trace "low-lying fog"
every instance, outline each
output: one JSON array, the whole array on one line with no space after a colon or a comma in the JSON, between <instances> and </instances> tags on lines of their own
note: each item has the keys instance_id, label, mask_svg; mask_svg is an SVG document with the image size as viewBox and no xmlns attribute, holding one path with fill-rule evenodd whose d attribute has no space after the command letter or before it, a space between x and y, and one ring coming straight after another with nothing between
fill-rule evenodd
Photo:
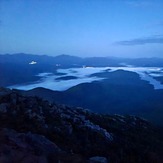
<instances>
[{"instance_id":1,"label":"low-lying fog","mask_svg":"<svg viewBox=\"0 0 163 163\"><path fill-rule=\"evenodd\" d=\"M89 83L89 82L102 80L105 78L95 77L94 77L89 76L95 73L99 73L109 69L110 72L118 70L124 70L128 71L135 72L139 75L142 80L146 80L147 81L154 86L155 89L163 89L163 85L161 83L152 77L154 77L163 76L163 70L162 68L154 67L87 67L85 68L76 68L62 69L58 69L57 72L58 74L53 75L55 74L49 72L45 73L38 74L41 78L41 80L31 84L19 85L10 86L10 88L14 88L22 90L29 90L38 87L43 87L48 89L61 91L66 90L81 83Z\"/></svg>"}]
</instances>

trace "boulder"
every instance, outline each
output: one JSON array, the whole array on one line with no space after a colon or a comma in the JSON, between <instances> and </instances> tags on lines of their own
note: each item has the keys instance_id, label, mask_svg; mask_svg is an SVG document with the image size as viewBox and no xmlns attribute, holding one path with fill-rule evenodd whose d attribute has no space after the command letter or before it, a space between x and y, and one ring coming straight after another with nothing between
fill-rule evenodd
<instances>
[{"instance_id":1,"label":"boulder","mask_svg":"<svg viewBox=\"0 0 163 163\"><path fill-rule=\"evenodd\" d=\"M106 157L94 156L95 157L91 157L89 160L89 163L108 163L108 161Z\"/></svg>"}]
</instances>

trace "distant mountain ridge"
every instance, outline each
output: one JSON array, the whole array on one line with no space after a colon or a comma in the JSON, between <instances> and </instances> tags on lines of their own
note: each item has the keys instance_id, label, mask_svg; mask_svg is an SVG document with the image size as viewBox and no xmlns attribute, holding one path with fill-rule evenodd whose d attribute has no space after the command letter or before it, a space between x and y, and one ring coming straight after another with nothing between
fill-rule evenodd
<instances>
[{"instance_id":1,"label":"distant mountain ridge","mask_svg":"<svg viewBox=\"0 0 163 163\"><path fill-rule=\"evenodd\" d=\"M50 72L55 74L57 69L62 68L72 68L76 67L77 68L85 66L102 67L106 67L108 66L115 67L131 65L135 66L158 67L163 67L163 59L161 58L142 58L134 59L110 57L92 57L82 58L74 56L66 55L53 56L41 55L35 55L22 53L18 53L16 54L6 54L0 55L0 86L8 86L12 85L21 84L38 81L41 78L37 76L40 73L46 72ZM36 63L34 64L29 64L31 63Z\"/></svg>"},{"instance_id":2,"label":"distant mountain ridge","mask_svg":"<svg viewBox=\"0 0 163 163\"><path fill-rule=\"evenodd\" d=\"M123 63L129 64L137 66L163 66L163 58L153 58L155 57L149 58L134 58L108 57L81 57L73 56L64 54L56 56L40 55L29 54L21 53L18 53L14 54L0 54L0 63L5 63L9 62L16 63L28 63L33 60L34 60L41 63L47 63L60 64L64 64L61 66L73 66L73 64L75 64L79 66L85 65L88 66L120 66L122 62Z\"/></svg>"}]
</instances>

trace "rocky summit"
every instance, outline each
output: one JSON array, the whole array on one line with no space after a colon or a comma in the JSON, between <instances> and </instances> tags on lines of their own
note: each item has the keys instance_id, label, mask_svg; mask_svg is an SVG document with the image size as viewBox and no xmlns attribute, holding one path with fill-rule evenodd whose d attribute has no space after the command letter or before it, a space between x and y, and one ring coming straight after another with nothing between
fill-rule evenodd
<instances>
[{"instance_id":1,"label":"rocky summit","mask_svg":"<svg viewBox=\"0 0 163 163\"><path fill-rule=\"evenodd\" d=\"M163 163L163 135L161 129L152 125L151 123L139 117L127 115L126 116L118 115L98 114L82 108L78 108L52 103L49 102L38 97L26 96L22 95L15 90L12 90L4 88L0 88L0 163L77 163Z\"/></svg>"}]
</instances>

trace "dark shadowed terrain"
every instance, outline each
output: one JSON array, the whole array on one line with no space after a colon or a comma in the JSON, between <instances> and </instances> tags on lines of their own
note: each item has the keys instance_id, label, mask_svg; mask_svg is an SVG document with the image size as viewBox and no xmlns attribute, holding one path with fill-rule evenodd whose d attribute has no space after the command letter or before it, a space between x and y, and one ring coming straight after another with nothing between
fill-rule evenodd
<instances>
[{"instance_id":1,"label":"dark shadowed terrain","mask_svg":"<svg viewBox=\"0 0 163 163\"><path fill-rule=\"evenodd\" d=\"M163 137L161 129L154 126L149 122L141 118L134 116L127 116L103 114L97 114L82 108L69 107L65 105L60 105L48 102L37 97L26 97L8 89L0 88L0 147L0 161L6 163L7 161L16 162L23 162L54 163L59 161L65 163L72 162L89 163L101 161L102 162L119 162L124 163L129 162L138 163L136 162L151 163L155 162L160 163L163 161Z\"/></svg>"}]
</instances>

